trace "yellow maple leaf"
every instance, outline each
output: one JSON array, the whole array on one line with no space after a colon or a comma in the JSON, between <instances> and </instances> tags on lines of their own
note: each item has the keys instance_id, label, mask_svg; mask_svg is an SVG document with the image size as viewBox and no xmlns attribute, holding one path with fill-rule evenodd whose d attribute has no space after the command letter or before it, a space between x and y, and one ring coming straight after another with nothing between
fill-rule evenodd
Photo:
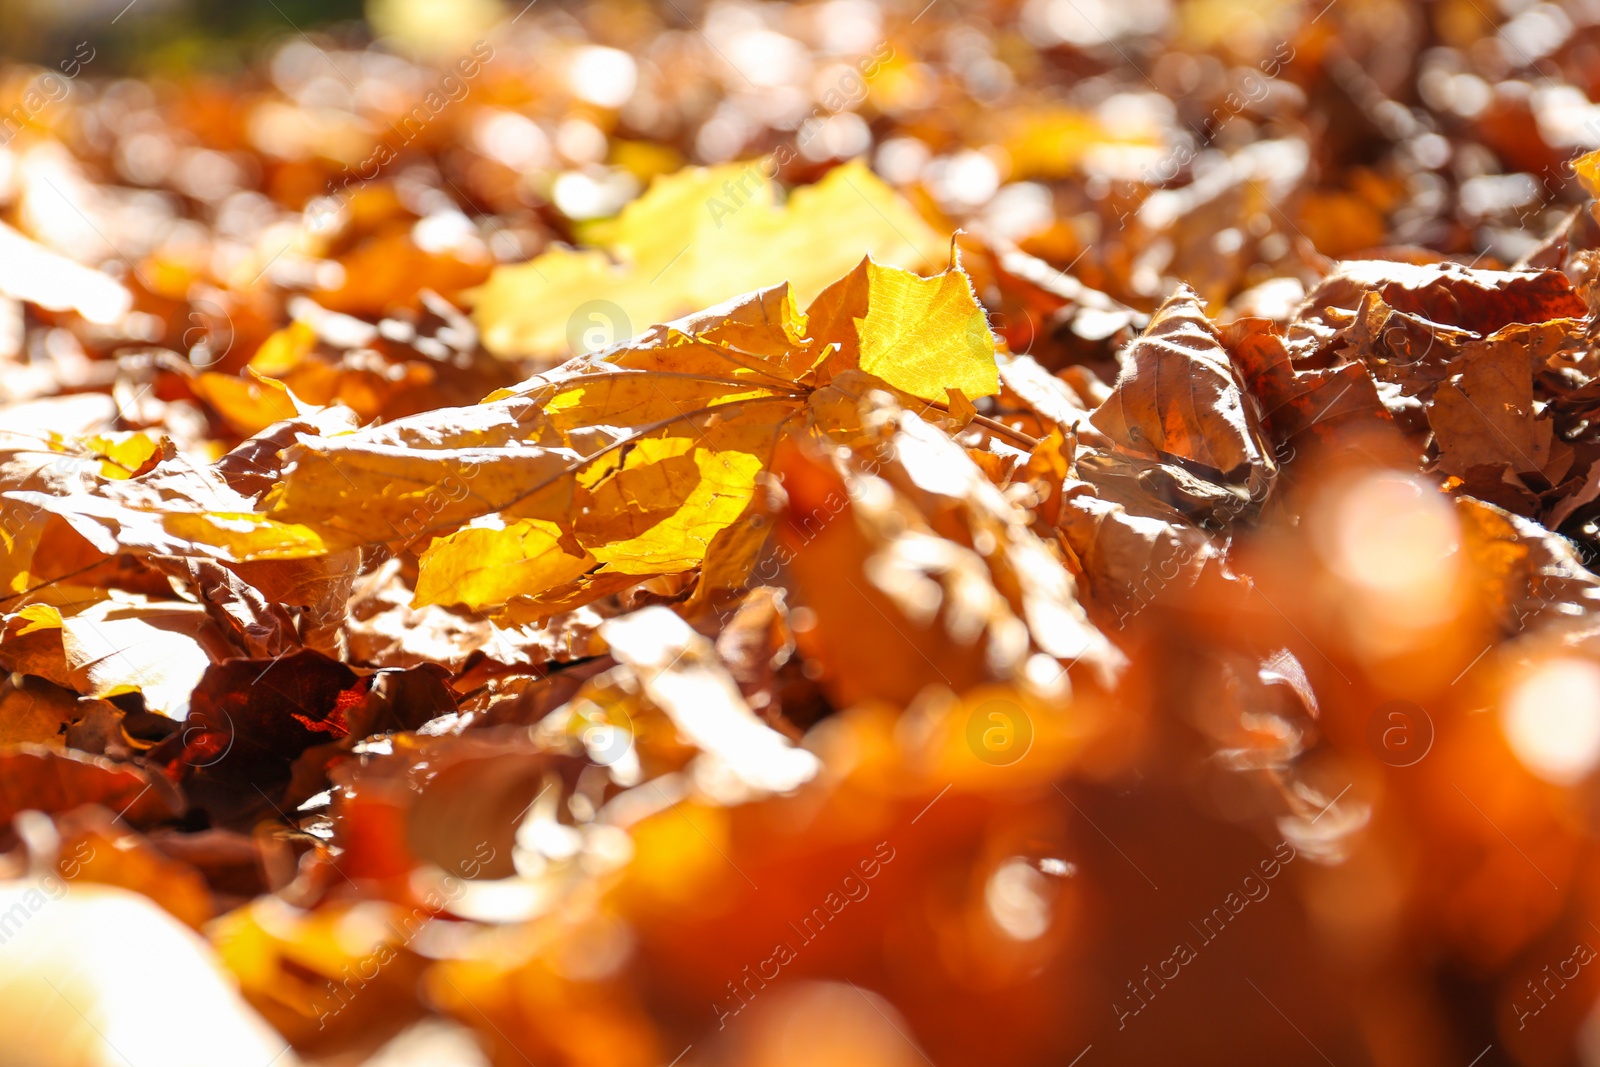
<instances>
[{"instance_id":1,"label":"yellow maple leaf","mask_svg":"<svg viewBox=\"0 0 1600 1067\"><path fill-rule=\"evenodd\" d=\"M754 559L758 482L786 428L808 425L829 433L838 403L825 387L838 378L943 405L950 395L978 398L998 391L994 344L985 316L959 266L928 279L868 258L799 312L791 283L741 296L714 308L651 329L600 357L584 356L491 395L476 407L443 409L333 437L305 437L285 451L285 477L264 502L275 521L326 530L334 541L392 541L422 545L414 605L462 603L474 609L509 604L516 618L535 618L624 588L639 576L683 573L702 566L705 579L724 586L742 581ZM831 399L812 403L820 389Z\"/></svg>"},{"instance_id":2,"label":"yellow maple leaf","mask_svg":"<svg viewBox=\"0 0 1600 1067\"><path fill-rule=\"evenodd\" d=\"M948 403L947 389L957 389L970 399L998 393L999 383L992 335L966 275L956 266L928 279L865 259L851 273L825 290L808 310L814 334L840 346L829 363L839 369L858 368L915 397Z\"/></svg>"},{"instance_id":3,"label":"yellow maple leaf","mask_svg":"<svg viewBox=\"0 0 1600 1067\"><path fill-rule=\"evenodd\" d=\"M817 184L795 190L784 205L777 204L775 186L752 164L735 164L712 168L690 168L658 180L615 219L584 230L598 248L550 250L528 263L497 268L486 283L467 294L486 347L500 357L548 356L592 350L633 335L636 328L668 320L752 290L789 281L796 300L808 301L867 253L882 263L914 268L930 265L943 257L945 243L914 210L859 162L836 168Z\"/></svg>"}]
</instances>

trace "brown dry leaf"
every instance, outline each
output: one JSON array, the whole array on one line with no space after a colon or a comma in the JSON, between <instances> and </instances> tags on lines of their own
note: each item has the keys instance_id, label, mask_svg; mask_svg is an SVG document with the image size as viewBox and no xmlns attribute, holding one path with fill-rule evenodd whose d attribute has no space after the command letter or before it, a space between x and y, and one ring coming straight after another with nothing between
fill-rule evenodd
<instances>
[{"instance_id":1,"label":"brown dry leaf","mask_svg":"<svg viewBox=\"0 0 1600 1067\"><path fill-rule=\"evenodd\" d=\"M957 236L976 286L992 313L993 325L1013 351L1030 354L1053 365L1057 347L1070 360L1101 358L1149 324L1149 316L1084 283L1077 277L1015 247L1012 243L992 233L964 234Z\"/></svg>"},{"instance_id":2,"label":"brown dry leaf","mask_svg":"<svg viewBox=\"0 0 1600 1067\"><path fill-rule=\"evenodd\" d=\"M8 824L17 813L31 809L52 813L67 812L86 804L98 804L117 813L133 825L155 823L181 814L183 804L175 788L160 774L129 763L121 763L101 757L29 743L0 747L0 821Z\"/></svg>"},{"instance_id":3,"label":"brown dry leaf","mask_svg":"<svg viewBox=\"0 0 1600 1067\"><path fill-rule=\"evenodd\" d=\"M1359 423L1388 420L1370 371L1362 363L1348 363L1333 367L1296 366L1288 347L1269 322L1258 319L1241 319L1225 328L1223 338L1246 386L1261 404L1262 422L1275 446L1282 446L1310 432L1325 441Z\"/></svg>"},{"instance_id":4,"label":"brown dry leaf","mask_svg":"<svg viewBox=\"0 0 1600 1067\"><path fill-rule=\"evenodd\" d=\"M1400 417L1400 399L1428 395L1448 373L1447 367L1464 346L1482 337L1472 331L1436 322L1417 314L1402 312L1386 304L1378 292L1365 292L1347 330L1329 332L1328 337L1337 337L1344 354L1362 361L1376 379L1390 387L1385 393L1386 404ZM1290 343L1306 341L1299 332L1318 328L1315 319L1303 315L1290 325ZM1315 361L1317 353L1307 353L1308 345L1301 343L1295 346L1298 353Z\"/></svg>"},{"instance_id":5,"label":"brown dry leaf","mask_svg":"<svg viewBox=\"0 0 1600 1067\"><path fill-rule=\"evenodd\" d=\"M795 647L784 590L763 585L750 589L731 616L727 616L715 641L716 652L752 706L761 709L764 718L772 725L777 702L777 673L792 661Z\"/></svg>"},{"instance_id":6,"label":"brown dry leaf","mask_svg":"<svg viewBox=\"0 0 1600 1067\"><path fill-rule=\"evenodd\" d=\"M25 742L59 745L68 726L86 713L76 693L38 678L28 679L15 672L11 677L0 683L0 744L13 744Z\"/></svg>"},{"instance_id":7,"label":"brown dry leaf","mask_svg":"<svg viewBox=\"0 0 1600 1067\"><path fill-rule=\"evenodd\" d=\"M1281 346L1268 329L1242 323L1230 328L1230 345L1258 383L1281 377L1279 349L1317 367L1331 354L1354 362L1296 372L1297 377L1344 375L1354 387L1360 374L1350 369L1356 360L1374 375L1383 404L1400 429L1422 440L1429 431L1437 466L1461 490L1534 517L1548 513L1562 498L1539 499L1545 487L1563 483L1579 457L1569 445L1570 423L1558 437L1558 409L1547 402L1566 404L1583 372L1573 373L1586 345L1584 320L1575 316L1582 300L1560 272L1497 272L1470 269L1451 264L1429 266L1370 262L1346 265L1311 294Z\"/></svg>"},{"instance_id":8,"label":"brown dry leaf","mask_svg":"<svg viewBox=\"0 0 1600 1067\"><path fill-rule=\"evenodd\" d=\"M237 649L250 656L269 657L285 653L300 644L291 606L297 602L297 597L270 598L235 572L216 560L193 557L151 557L150 564L169 576L180 593L198 601L209 618Z\"/></svg>"},{"instance_id":9,"label":"brown dry leaf","mask_svg":"<svg viewBox=\"0 0 1600 1067\"><path fill-rule=\"evenodd\" d=\"M1389 261L1361 260L1345 262L1307 294L1300 319L1314 323L1333 321L1332 312L1355 312L1367 294L1377 294L1388 307L1419 319L1485 336L1513 323L1529 324L1584 317L1589 310L1567 277L1559 271L1496 271L1470 268L1454 263L1418 265Z\"/></svg>"},{"instance_id":10,"label":"brown dry leaf","mask_svg":"<svg viewBox=\"0 0 1600 1067\"><path fill-rule=\"evenodd\" d=\"M272 808L272 797L282 792L294 760L309 749L347 739L356 727L367 725L363 717L369 709L370 682L345 665L313 650L304 649L269 660L234 658L208 666L192 688L185 729L169 737L150 754L152 760L186 782L186 790L220 822ZM358 730L355 740L367 735Z\"/></svg>"},{"instance_id":11,"label":"brown dry leaf","mask_svg":"<svg viewBox=\"0 0 1600 1067\"><path fill-rule=\"evenodd\" d=\"M408 783L418 794L404 810L404 839L399 845L422 861L468 877L495 880L548 874L559 883L571 874L552 871L581 851L581 829L559 819L563 800L572 790L581 765L560 747L545 743L551 731L494 726L444 736L405 738L390 758L368 760L362 767L341 767L333 777L354 790L358 803L363 793L381 798L383 785ZM545 902L536 896L510 905L537 911ZM402 857L397 868L411 862Z\"/></svg>"},{"instance_id":12,"label":"brown dry leaf","mask_svg":"<svg viewBox=\"0 0 1600 1067\"><path fill-rule=\"evenodd\" d=\"M1077 393L1065 382L1052 375L1030 356L1022 355L1003 359L999 365L999 378L1006 389L1019 398L1036 415L1063 428L1075 427L1089 412Z\"/></svg>"},{"instance_id":13,"label":"brown dry leaf","mask_svg":"<svg viewBox=\"0 0 1600 1067\"><path fill-rule=\"evenodd\" d=\"M1600 603L1600 580L1584 567L1567 541L1529 520L1468 496L1457 499L1457 513L1462 521L1465 544L1475 563L1482 584L1485 603L1502 632L1509 635L1523 631L1531 623L1564 617L1576 618Z\"/></svg>"},{"instance_id":14,"label":"brown dry leaf","mask_svg":"<svg viewBox=\"0 0 1600 1067\"><path fill-rule=\"evenodd\" d=\"M1148 329L1123 353L1123 370L1110 397L1091 415L1091 422L1123 449L1155 457L1171 457L1200 464L1230 478L1256 481L1270 474L1275 465L1262 445L1253 399L1248 401L1218 334L1194 291L1184 286L1157 310Z\"/></svg>"},{"instance_id":15,"label":"brown dry leaf","mask_svg":"<svg viewBox=\"0 0 1600 1067\"><path fill-rule=\"evenodd\" d=\"M1107 677L1120 665L1120 656L1090 624L1077 601L1074 578L1026 525L1022 513L987 480L972 458L940 432L879 393L859 405L877 432L854 443L855 458L830 460L795 450L781 467L789 497L779 556L792 576L794 603L810 612L811 624L795 629L802 650L823 668L818 681L843 705L870 698L909 702L924 685L942 682L958 692L989 679L1028 679L1046 689L1066 683L1065 664L1081 664L1086 673Z\"/></svg>"},{"instance_id":16,"label":"brown dry leaf","mask_svg":"<svg viewBox=\"0 0 1600 1067\"><path fill-rule=\"evenodd\" d=\"M469 617L435 604L412 608L413 590L401 577L401 560L392 559L357 579L349 602L349 617L345 625L350 659L372 667L408 667L431 661L459 671L467 659L490 642L494 629L487 620Z\"/></svg>"},{"instance_id":17,"label":"brown dry leaf","mask_svg":"<svg viewBox=\"0 0 1600 1067\"><path fill-rule=\"evenodd\" d=\"M1533 400L1533 362L1538 353L1512 337L1496 344L1497 336L1469 349L1451 363L1451 376L1439 385L1426 411L1439 452L1439 468L1449 474L1464 475L1473 467L1487 466L1517 473L1540 471L1548 461L1554 425L1548 418L1536 418Z\"/></svg>"},{"instance_id":18,"label":"brown dry leaf","mask_svg":"<svg viewBox=\"0 0 1600 1067\"><path fill-rule=\"evenodd\" d=\"M1062 487L1058 522L1060 533L1071 552L1086 601L1109 626L1119 630L1161 596L1193 586L1204 569L1223 555L1208 533L1170 502L1147 490L1155 480L1139 476L1151 474L1107 456L1080 455L1076 477L1069 477ZM1243 510L1241 500L1219 495L1223 515L1232 516ZM1159 472L1171 478L1184 476L1180 470Z\"/></svg>"},{"instance_id":19,"label":"brown dry leaf","mask_svg":"<svg viewBox=\"0 0 1600 1067\"><path fill-rule=\"evenodd\" d=\"M6 618L4 631L0 636L0 666L11 672L34 675L64 686L68 684L68 673L63 646L59 610L46 604L35 604L22 608Z\"/></svg>"}]
</instances>

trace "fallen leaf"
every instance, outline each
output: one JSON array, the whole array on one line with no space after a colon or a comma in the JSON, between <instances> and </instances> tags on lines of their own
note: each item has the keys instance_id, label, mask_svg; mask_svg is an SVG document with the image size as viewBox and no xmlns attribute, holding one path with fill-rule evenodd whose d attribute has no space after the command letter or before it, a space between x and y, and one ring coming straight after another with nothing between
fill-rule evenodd
<instances>
[{"instance_id":1,"label":"fallen leaf","mask_svg":"<svg viewBox=\"0 0 1600 1067\"><path fill-rule=\"evenodd\" d=\"M0 820L8 824L18 812L32 809L50 813L68 812L89 803L104 806L136 826L162 821L180 815L183 804L176 790L163 776L130 763L123 763L78 752L26 742L0 747Z\"/></svg>"},{"instance_id":2,"label":"fallen leaf","mask_svg":"<svg viewBox=\"0 0 1600 1067\"><path fill-rule=\"evenodd\" d=\"M598 323L612 342L633 336L635 329L725 301L741 293L789 281L799 301L807 303L866 253L884 263L913 269L932 264L945 245L911 208L858 163L837 168L816 185L794 190L783 207L774 203L775 187L754 165L731 164L716 168L687 170L656 180L649 192L594 235L599 249L551 251L525 264L497 268L484 285L468 295L487 348L500 357L559 355L569 350L569 336ZM573 309L569 321L543 312L547 308Z\"/></svg>"},{"instance_id":3,"label":"fallen leaf","mask_svg":"<svg viewBox=\"0 0 1600 1067\"><path fill-rule=\"evenodd\" d=\"M1121 447L1151 456L1170 456L1200 464L1229 477L1260 477L1272 472L1273 462L1262 446L1254 401L1247 399L1218 334L1194 292L1184 287L1159 308L1146 332L1133 342L1123 357L1123 370L1110 397L1089 417L1091 422Z\"/></svg>"}]
</instances>

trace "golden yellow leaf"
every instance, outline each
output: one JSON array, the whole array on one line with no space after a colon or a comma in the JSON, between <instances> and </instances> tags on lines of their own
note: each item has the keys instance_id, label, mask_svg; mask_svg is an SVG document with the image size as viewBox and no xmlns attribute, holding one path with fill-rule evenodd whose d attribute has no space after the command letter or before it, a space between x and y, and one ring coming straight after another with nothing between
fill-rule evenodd
<instances>
[{"instance_id":1,"label":"golden yellow leaf","mask_svg":"<svg viewBox=\"0 0 1600 1067\"><path fill-rule=\"evenodd\" d=\"M775 189L754 164L734 164L713 168L690 168L658 180L614 220L585 230L597 249L548 251L528 263L497 268L486 283L468 293L486 348L501 357L545 356L604 347L645 327L724 301L744 292L789 281L798 300L807 302L866 253L885 263L913 268L930 264L944 257L944 242L911 207L858 162L839 167L815 185L794 190L785 206L776 204Z\"/></svg>"},{"instance_id":2,"label":"golden yellow leaf","mask_svg":"<svg viewBox=\"0 0 1600 1067\"><path fill-rule=\"evenodd\" d=\"M274 332L263 343L250 360L249 367L264 376L280 377L299 366L316 346L317 334L315 328L307 322L296 320L285 327Z\"/></svg>"},{"instance_id":3,"label":"golden yellow leaf","mask_svg":"<svg viewBox=\"0 0 1600 1067\"><path fill-rule=\"evenodd\" d=\"M560 479L581 456L564 446L544 447L528 439L552 432L536 398L513 396L470 407L443 409L346 434L303 439L285 451L285 478L262 502L268 513L281 521L312 524L362 542L409 541L424 532L460 525L478 516L512 507L533 486ZM565 500L552 503L553 516L566 513Z\"/></svg>"},{"instance_id":4,"label":"golden yellow leaf","mask_svg":"<svg viewBox=\"0 0 1600 1067\"><path fill-rule=\"evenodd\" d=\"M173 513L165 515L162 520L165 530L174 537L216 550L221 557L239 561L297 559L326 555L331 547L318 532L305 525L279 522L255 513L214 513Z\"/></svg>"},{"instance_id":5,"label":"golden yellow leaf","mask_svg":"<svg viewBox=\"0 0 1600 1067\"><path fill-rule=\"evenodd\" d=\"M742 515L753 494L756 474L765 467L766 457L733 450L719 451L696 447L692 441L682 437L639 442L622 468L591 491L595 521L578 520L579 538L597 559L624 573L648 574L681 572L699 564L712 538Z\"/></svg>"},{"instance_id":6,"label":"golden yellow leaf","mask_svg":"<svg viewBox=\"0 0 1600 1067\"><path fill-rule=\"evenodd\" d=\"M956 266L928 279L867 258L853 272L826 289L806 311L815 337L840 345L829 364L840 369L856 367L913 396L945 403L952 387L971 399L998 393L999 383L993 337L966 275Z\"/></svg>"},{"instance_id":7,"label":"golden yellow leaf","mask_svg":"<svg viewBox=\"0 0 1600 1067\"><path fill-rule=\"evenodd\" d=\"M160 440L138 432L109 433L83 438L81 443L101 459L98 472L101 477L116 480L123 480L133 476L160 452Z\"/></svg>"},{"instance_id":8,"label":"golden yellow leaf","mask_svg":"<svg viewBox=\"0 0 1600 1067\"><path fill-rule=\"evenodd\" d=\"M496 516L486 516L459 530L433 540L421 556L413 606L461 604L473 609L502 604L519 595L533 596L575 580L598 564L588 553L574 554L562 547L563 533L560 524L542 519L503 520Z\"/></svg>"},{"instance_id":9,"label":"golden yellow leaf","mask_svg":"<svg viewBox=\"0 0 1600 1067\"><path fill-rule=\"evenodd\" d=\"M1051 105L1009 109L1001 122L1000 142L1010 162L1010 181L1037 178L1063 178L1072 175L1088 155L1098 149L1122 150L1143 149L1153 156L1161 146L1160 129L1153 121L1109 127L1092 114L1067 106Z\"/></svg>"},{"instance_id":10,"label":"golden yellow leaf","mask_svg":"<svg viewBox=\"0 0 1600 1067\"><path fill-rule=\"evenodd\" d=\"M60 611L55 607L44 604L33 604L22 608L15 614L26 621L24 625L16 631L17 636L48 629L59 629L62 621Z\"/></svg>"},{"instance_id":11,"label":"golden yellow leaf","mask_svg":"<svg viewBox=\"0 0 1600 1067\"><path fill-rule=\"evenodd\" d=\"M1298 6L1288 0L1191 0L1177 8L1181 31L1196 49L1228 48L1239 54L1255 58L1256 51L1265 52L1269 46L1263 42L1283 40L1299 15ZM1262 71L1269 69L1263 60Z\"/></svg>"}]
</instances>

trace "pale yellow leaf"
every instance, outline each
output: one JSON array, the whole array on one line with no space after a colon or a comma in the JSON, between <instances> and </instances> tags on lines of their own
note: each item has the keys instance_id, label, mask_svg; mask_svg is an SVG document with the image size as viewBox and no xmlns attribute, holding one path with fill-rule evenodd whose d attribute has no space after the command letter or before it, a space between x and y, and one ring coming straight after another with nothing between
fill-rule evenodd
<instances>
[{"instance_id":1,"label":"pale yellow leaf","mask_svg":"<svg viewBox=\"0 0 1600 1067\"><path fill-rule=\"evenodd\" d=\"M7 1034L6 1062L39 1067L127 1067L128 1063L184 1067L293 1067L301 1061L282 1039L242 998L203 940L144 896L119 888L63 881L53 876L0 883L0 913L10 917L5 967L0 969L0 1030ZM182 1004L184 1024L174 1025L173 1006Z\"/></svg>"},{"instance_id":2,"label":"pale yellow leaf","mask_svg":"<svg viewBox=\"0 0 1600 1067\"><path fill-rule=\"evenodd\" d=\"M202 605L171 601L155 601L131 594L118 594L116 599L100 601L74 614L64 614L61 623L63 648L74 686L86 695L100 697L140 692L148 709L179 720L187 717L190 694L212 662L235 653L209 621Z\"/></svg>"},{"instance_id":3,"label":"pale yellow leaf","mask_svg":"<svg viewBox=\"0 0 1600 1067\"><path fill-rule=\"evenodd\" d=\"M501 357L558 356L574 348L588 351L631 336L647 327L753 290L790 281L796 300L808 301L867 253L881 262L910 267L926 266L944 257L945 243L909 205L858 162L839 167L815 185L794 190L785 205L777 205L775 189L754 164L734 164L708 169L692 168L656 180L646 194L605 225L587 230L601 248L550 251L525 264L497 268L485 284L469 293L486 348Z\"/></svg>"},{"instance_id":4,"label":"pale yellow leaf","mask_svg":"<svg viewBox=\"0 0 1600 1067\"><path fill-rule=\"evenodd\" d=\"M600 631L616 658L636 675L647 701L668 716L685 739L699 748L718 770L752 792L792 790L814 776L820 765L813 753L793 746L785 737L761 721L750 708L709 641L666 607L654 606L604 623Z\"/></svg>"}]
</instances>

